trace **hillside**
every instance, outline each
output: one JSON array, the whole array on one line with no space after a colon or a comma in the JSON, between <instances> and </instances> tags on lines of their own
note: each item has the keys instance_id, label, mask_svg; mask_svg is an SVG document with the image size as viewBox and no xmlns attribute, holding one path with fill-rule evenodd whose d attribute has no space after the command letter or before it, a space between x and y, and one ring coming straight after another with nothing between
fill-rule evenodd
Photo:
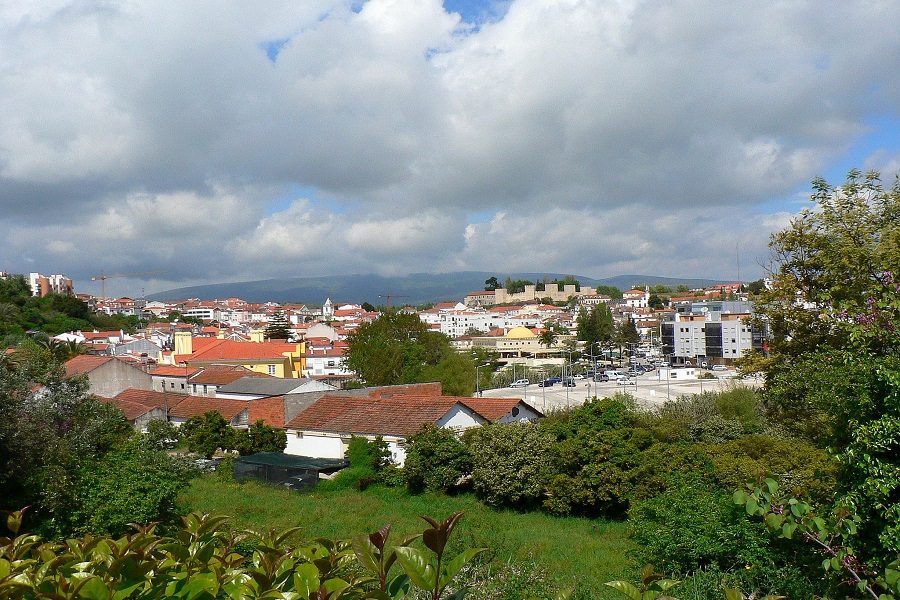
<instances>
[{"instance_id":1,"label":"hillside","mask_svg":"<svg viewBox=\"0 0 900 600\"><path fill-rule=\"evenodd\" d=\"M179 288L148 295L148 300L176 300L188 298L215 299L238 297L251 302L293 302L320 304L330 297L333 301L380 304L387 304L387 294L392 295L392 304L415 304L451 300L461 300L468 292L483 289L484 280L495 275L502 281L508 276L517 279L539 280L545 277L562 279L566 274L554 273L506 273L467 271L436 274L420 273L390 277L368 274L339 275L322 277L298 277L194 286ZM603 279L576 276L585 286L610 285L624 290L641 283L676 286L682 284L692 287L703 287L721 280L660 277L647 275L622 275Z\"/></svg>"}]
</instances>

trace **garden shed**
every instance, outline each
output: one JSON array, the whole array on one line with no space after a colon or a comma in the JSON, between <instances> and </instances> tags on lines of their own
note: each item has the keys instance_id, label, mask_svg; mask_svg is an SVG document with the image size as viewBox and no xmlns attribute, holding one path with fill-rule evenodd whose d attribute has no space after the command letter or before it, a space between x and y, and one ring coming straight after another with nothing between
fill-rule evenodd
<instances>
[{"instance_id":1,"label":"garden shed","mask_svg":"<svg viewBox=\"0 0 900 600\"><path fill-rule=\"evenodd\" d=\"M277 485L283 485L292 489L300 489L314 487L318 481L320 474L330 474L348 466L348 462L343 459L316 458L303 456L298 456L275 452L267 452L238 457L234 462L234 476L236 480L241 481L253 479Z\"/></svg>"}]
</instances>

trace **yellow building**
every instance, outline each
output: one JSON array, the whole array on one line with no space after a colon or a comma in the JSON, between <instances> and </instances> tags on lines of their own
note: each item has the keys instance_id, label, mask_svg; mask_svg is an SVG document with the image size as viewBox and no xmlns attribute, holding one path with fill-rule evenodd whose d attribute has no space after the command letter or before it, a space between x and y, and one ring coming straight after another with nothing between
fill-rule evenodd
<instances>
[{"instance_id":1,"label":"yellow building","mask_svg":"<svg viewBox=\"0 0 900 600\"><path fill-rule=\"evenodd\" d=\"M162 353L160 363L165 364L203 367L214 364L239 365L256 372L282 378L303 378L306 371L305 346L304 342L294 343L263 341L261 332L253 332L250 342L245 342L213 338L194 338L190 332L175 332L175 350Z\"/></svg>"}]
</instances>

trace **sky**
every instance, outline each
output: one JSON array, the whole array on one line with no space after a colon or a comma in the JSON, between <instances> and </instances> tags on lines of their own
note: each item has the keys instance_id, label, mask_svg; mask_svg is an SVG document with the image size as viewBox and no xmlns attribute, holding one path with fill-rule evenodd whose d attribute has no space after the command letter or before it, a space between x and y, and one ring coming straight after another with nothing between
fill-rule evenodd
<instances>
[{"instance_id":1,"label":"sky","mask_svg":"<svg viewBox=\"0 0 900 600\"><path fill-rule=\"evenodd\" d=\"M68 274L79 291L100 293L92 275L128 275L107 280L108 294L138 295L187 285L296 276L361 273L398 274L470 270L572 273L596 278L627 274L755 280L769 263L768 236L809 205L810 180L819 175L838 185L850 168L878 169L889 186L900 167L900 6L895 0L757 2L600 0L313 0L278 2L49 0L0 4L0 271Z\"/></svg>"}]
</instances>

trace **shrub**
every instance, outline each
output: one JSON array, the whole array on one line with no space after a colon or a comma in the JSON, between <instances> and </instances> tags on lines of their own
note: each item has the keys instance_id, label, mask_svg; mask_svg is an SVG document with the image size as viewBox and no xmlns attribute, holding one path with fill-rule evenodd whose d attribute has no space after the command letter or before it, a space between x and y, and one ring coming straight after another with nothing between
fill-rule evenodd
<instances>
[{"instance_id":1,"label":"shrub","mask_svg":"<svg viewBox=\"0 0 900 600\"><path fill-rule=\"evenodd\" d=\"M86 464L78 475L83 493L78 509L80 530L97 534L121 534L128 530L130 523L144 523L170 520L176 516L176 500L179 493L187 484L192 472L186 465L160 451L149 448L138 439L131 439L115 449L93 464Z\"/></svg>"},{"instance_id":2,"label":"shrub","mask_svg":"<svg viewBox=\"0 0 900 600\"><path fill-rule=\"evenodd\" d=\"M763 474L769 474L778 481L782 489L792 495L822 501L832 500L836 482L837 466L824 451L802 440L773 438L761 435L752 435L726 442L706 446L707 451L715 467L716 478L725 489L731 490L742 487L748 480L752 480Z\"/></svg>"},{"instance_id":3,"label":"shrub","mask_svg":"<svg viewBox=\"0 0 900 600\"><path fill-rule=\"evenodd\" d=\"M736 439L744 435L745 432L744 427L739 421L725 418L720 415L714 415L699 423L692 423L688 429L688 436L691 441L700 442L718 443Z\"/></svg>"},{"instance_id":4,"label":"shrub","mask_svg":"<svg viewBox=\"0 0 900 600\"><path fill-rule=\"evenodd\" d=\"M557 442L552 453L554 474L548 484L548 497L544 504L545 508L556 514L570 514L620 516L627 506L627 499L631 492L630 471L638 465L641 451L652 443L652 437L647 430L636 428L620 428L608 430L581 432L574 437Z\"/></svg>"},{"instance_id":5,"label":"shrub","mask_svg":"<svg viewBox=\"0 0 900 600\"><path fill-rule=\"evenodd\" d=\"M658 496L635 504L629 512L632 538L638 546L636 553L639 562L653 564L667 573L684 574L703 568L717 566L726 570L736 565L748 565L752 568L772 563L769 542L764 526L748 521L743 510L735 506L729 493L709 488L708 484L695 477L684 476L673 478L670 488Z\"/></svg>"},{"instance_id":6,"label":"shrub","mask_svg":"<svg viewBox=\"0 0 900 600\"><path fill-rule=\"evenodd\" d=\"M472 481L477 495L488 505L527 508L537 506L544 496L544 486L550 470L549 450L554 442L554 436L537 425L525 421L510 424L485 426L473 432L469 448L473 458Z\"/></svg>"},{"instance_id":7,"label":"shrub","mask_svg":"<svg viewBox=\"0 0 900 600\"><path fill-rule=\"evenodd\" d=\"M448 492L454 489L460 480L471 473L472 465L472 457L468 449L453 431L429 425L408 440L404 468L407 486L411 492L434 491Z\"/></svg>"},{"instance_id":8,"label":"shrub","mask_svg":"<svg viewBox=\"0 0 900 600\"><path fill-rule=\"evenodd\" d=\"M143 438L145 443L152 448L161 450L174 448L177 444L181 436L181 431L174 423L160 419L151 419L147 425L146 432Z\"/></svg>"},{"instance_id":9,"label":"shrub","mask_svg":"<svg viewBox=\"0 0 900 600\"><path fill-rule=\"evenodd\" d=\"M713 471L714 467L708 455L700 445L680 441L679 443L657 443L640 454L640 463L630 474L632 482L631 501L638 501L654 497L668 490L672 481L678 481L677 475L691 475L710 484L714 483Z\"/></svg>"},{"instance_id":10,"label":"shrub","mask_svg":"<svg viewBox=\"0 0 900 600\"><path fill-rule=\"evenodd\" d=\"M198 453L210 459L219 448L228 448L231 444L232 436L229 424L219 412L210 411L201 416L190 417L181 427L183 436L190 451Z\"/></svg>"}]
</instances>

